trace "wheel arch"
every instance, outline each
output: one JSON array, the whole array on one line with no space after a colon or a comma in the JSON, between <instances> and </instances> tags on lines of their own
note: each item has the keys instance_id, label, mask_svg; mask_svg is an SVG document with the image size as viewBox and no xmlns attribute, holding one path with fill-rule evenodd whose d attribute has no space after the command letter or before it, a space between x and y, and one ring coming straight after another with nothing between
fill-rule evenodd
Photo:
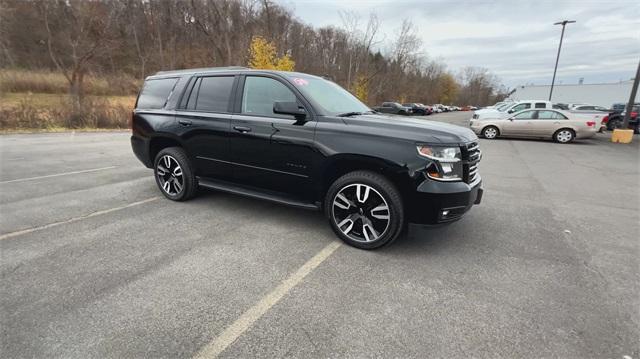
<instances>
[{"instance_id":1,"label":"wheel arch","mask_svg":"<svg viewBox=\"0 0 640 359\"><path fill-rule=\"evenodd\" d=\"M170 134L166 134L162 133L154 136L150 138L149 143L148 149L149 157L149 163L153 164L155 158L160 151L165 148L172 147L180 147L186 150L186 149L182 142L178 137Z\"/></svg>"},{"instance_id":2,"label":"wheel arch","mask_svg":"<svg viewBox=\"0 0 640 359\"><path fill-rule=\"evenodd\" d=\"M408 169L381 158L377 157L357 154L336 154L327 159L319 174L321 181L319 181L318 196L321 202L333 182L340 177L348 173L361 170L369 171L380 174L392 182L397 188L403 196L411 183L411 178L408 173Z\"/></svg>"}]
</instances>

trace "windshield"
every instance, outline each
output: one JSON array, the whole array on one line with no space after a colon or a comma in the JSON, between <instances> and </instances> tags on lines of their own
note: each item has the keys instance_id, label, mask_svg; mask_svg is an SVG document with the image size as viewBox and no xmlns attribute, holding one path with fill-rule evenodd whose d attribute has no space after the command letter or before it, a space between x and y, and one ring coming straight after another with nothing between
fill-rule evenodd
<instances>
[{"instance_id":1,"label":"windshield","mask_svg":"<svg viewBox=\"0 0 640 359\"><path fill-rule=\"evenodd\" d=\"M372 110L349 92L333 82L319 78L311 77L291 76L292 83L308 98L312 100L318 106L328 115L335 115L354 112L368 112Z\"/></svg>"},{"instance_id":2,"label":"windshield","mask_svg":"<svg viewBox=\"0 0 640 359\"><path fill-rule=\"evenodd\" d=\"M509 108L512 104L513 103L505 103L496 108L499 111L503 112Z\"/></svg>"}]
</instances>

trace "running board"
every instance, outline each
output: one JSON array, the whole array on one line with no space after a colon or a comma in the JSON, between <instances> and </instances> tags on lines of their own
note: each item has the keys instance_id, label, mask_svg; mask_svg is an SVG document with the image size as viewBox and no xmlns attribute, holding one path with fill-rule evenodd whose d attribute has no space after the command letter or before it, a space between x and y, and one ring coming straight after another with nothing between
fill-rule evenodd
<instances>
[{"instance_id":1,"label":"running board","mask_svg":"<svg viewBox=\"0 0 640 359\"><path fill-rule=\"evenodd\" d=\"M297 200L276 192L267 192L252 188L220 180L205 179L197 177L197 179L199 186L210 189L241 195L248 197L260 199L300 208L311 210L319 210L320 208L319 204L308 203Z\"/></svg>"}]
</instances>

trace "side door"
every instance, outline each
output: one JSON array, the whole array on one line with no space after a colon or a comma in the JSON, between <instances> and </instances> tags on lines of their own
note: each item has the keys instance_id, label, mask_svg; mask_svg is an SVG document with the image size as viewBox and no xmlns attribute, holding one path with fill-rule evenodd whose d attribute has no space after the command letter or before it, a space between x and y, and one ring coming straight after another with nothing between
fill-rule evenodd
<instances>
[{"instance_id":1,"label":"side door","mask_svg":"<svg viewBox=\"0 0 640 359\"><path fill-rule=\"evenodd\" d=\"M563 121L567 119L564 115L556 111L548 110L542 110L538 112L538 119L534 121L533 132L536 136L545 137L550 137L554 134L556 130L560 129L564 125Z\"/></svg>"},{"instance_id":2,"label":"side door","mask_svg":"<svg viewBox=\"0 0 640 359\"><path fill-rule=\"evenodd\" d=\"M380 108L379 112L386 113L391 113L393 112L393 108L390 103L382 103L382 105Z\"/></svg>"},{"instance_id":3,"label":"side door","mask_svg":"<svg viewBox=\"0 0 640 359\"><path fill-rule=\"evenodd\" d=\"M310 111L310 107L298 96L291 85L279 78L266 75L247 75L242 78L237 91L239 95L232 121L232 134L230 143L231 159L233 163L233 175L236 182L266 190L289 194L299 199L307 199L312 197L312 174L317 153L314 149L315 122ZM296 102L306 110L307 116L304 121L297 120L291 115L274 114L273 109L275 101Z\"/></svg>"},{"instance_id":4,"label":"side door","mask_svg":"<svg viewBox=\"0 0 640 359\"><path fill-rule=\"evenodd\" d=\"M533 125L533 122L536 118L537 114L537 110L529 110L520 112L512 116L508 119L504 121L504 125L502 127L502 134L510 136L527 136L532 135L531 129Z\"/></svg>"},{"instance_id":5,"label":"side door","mask_svg":"<svg viewBox=\"0 0 640 359\"><path fill-rule=\"evenodd\" d=\"M181 130L181 136L196 168L196 175L206 177L226 179L231 177L231 166L229 162L229 143L233 92L237 84L237 76L231 75L210 76L194 77L185 92L176 112L177 123Z\"/></svg>"}]
</instances>

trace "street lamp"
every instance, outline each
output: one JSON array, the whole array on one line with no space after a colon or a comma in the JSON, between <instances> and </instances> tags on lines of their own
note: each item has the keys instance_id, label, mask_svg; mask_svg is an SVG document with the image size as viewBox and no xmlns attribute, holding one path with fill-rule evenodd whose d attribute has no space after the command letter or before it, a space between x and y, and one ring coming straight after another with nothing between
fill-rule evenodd
<instances>
[{"instance_id":1,"label":"street lamp","mask_svg":"<svg viewBox=\"0 0 640 359\"><path fill-rule=\"evenodd\" d=\"M554 25L562 25L562 28L561 37L558 49L556 61L554 71L549 97L549 101L551 101L556 75L557 68L563 39L564 34L565 30L565 26L570 23L574 23L577 21L569 20L565 20L560 22L554 23Z\"/></svg>"}]
</instances>

